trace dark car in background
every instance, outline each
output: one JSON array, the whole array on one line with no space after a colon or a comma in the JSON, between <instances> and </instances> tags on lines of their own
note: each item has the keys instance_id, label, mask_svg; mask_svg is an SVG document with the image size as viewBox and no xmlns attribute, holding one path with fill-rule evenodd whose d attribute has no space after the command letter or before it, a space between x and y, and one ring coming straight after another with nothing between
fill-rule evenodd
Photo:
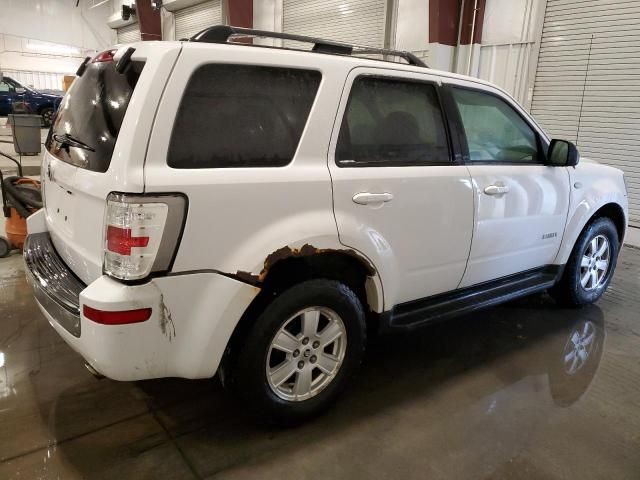
<instances>
[{"instance_id":1,"label":"dark car in background","mask_svg":"<svg viewBox=\"0 0 640 480\"><path fill-rule=\"evenodd\" d=\"M52 121L53 115L62 100L62 96L56 94L40 92L23 85L9 77L0 75L0 116L6 116L12 113L26 113L37 114L41 116L45 127L49 127Z\"/></svg>"}]
</instances>

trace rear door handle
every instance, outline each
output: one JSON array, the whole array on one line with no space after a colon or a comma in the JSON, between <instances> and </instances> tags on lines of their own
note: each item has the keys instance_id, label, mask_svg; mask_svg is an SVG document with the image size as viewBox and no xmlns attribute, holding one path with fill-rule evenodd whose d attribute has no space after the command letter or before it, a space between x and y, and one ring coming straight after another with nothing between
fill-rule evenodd
<instances>
[{"instance_id":1,"label":"rear door handle","mask_svg":"<svg viewBox=\"0 0 640 480\"><path fill-rule=\"evenodd\" d=\"M508 186L498 185L489 185L491 186L487 186L484 190L484 193L488 195L500 195L505 194L509 192L509 188Z\"/></svg>"},{"instance_id":2,"label":"rear door handle","mask_svg":"<svg viewBox=\"0 0 640 480\"><path fill-rule=\"evenodd\" d=\"M393 199L393 195L390 193L377 193L361 192L354 195L352 199L354 203L362 205L372 204L377 203L383 203L391 201Z\"/></svg>"}]
</instances>

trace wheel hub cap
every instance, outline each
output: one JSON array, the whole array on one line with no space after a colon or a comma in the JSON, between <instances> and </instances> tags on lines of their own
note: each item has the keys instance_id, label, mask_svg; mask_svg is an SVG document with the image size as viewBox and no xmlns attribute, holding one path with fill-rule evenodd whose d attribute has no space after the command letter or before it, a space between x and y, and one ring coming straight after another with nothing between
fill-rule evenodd
<instances>
[{"instance_id":1,"label":"wheel hub cap","mask_svg":"<svg viewBox=\"0 0 640 480\"><path fill-rule=\"evenodd\" d=\"M278 397L290 401L302 401L317 395L328 386L337 374L343 362L347 345L346 329L342 320L334 311L324 307L311 307L300 311L285 321L271 341L266 360L266 375L269 386Z\"/></svg>"},{"instance_id":2,"label":"wheel hub cap","mask_svg":"<svg viewBox=\"0 0 640 480\"><path fill-rule=\"evenodd\" d=\"M580 268L580 282L583 289L587 291L595 290L603 285L606 280L609 269L610 261L610 245L608 239L603 235L596 235L588 244L582 257Z\"/></svg>"}]
</instances>

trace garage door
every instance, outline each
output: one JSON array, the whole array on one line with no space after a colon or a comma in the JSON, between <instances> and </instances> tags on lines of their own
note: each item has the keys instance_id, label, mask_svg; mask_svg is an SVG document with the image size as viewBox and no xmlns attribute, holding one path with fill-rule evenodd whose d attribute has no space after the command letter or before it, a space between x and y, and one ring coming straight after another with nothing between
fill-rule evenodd
<instances>
[{"instance_id":1,"label":"garage door","mask_svg":"<svg viewBox=\"0 0 640 480\"><path fill-rule=\"evenodd\" d=\"M386 0L327 0L321 2L317 0L283 0L283 32L292 33L336 40L348 43L377 47L384 47Z\"/></svg>"},{"instance_id":2,"label":"garage door","mask_svg":"<svg viewBox=\"0 0 640 480\"><path fill-rule=\"evenodd\" d=\"M548 0L532 101L532 113L552 137L569 139L577 144L582 155L624 170L630 195L630 223L640 227L640 135L637 130L640 123L640 13L640 2L619 0Z\"/></svg>"},{"instance_id":3,"label":"garage door","mask_svg":"<svg viewBox=\"0 0 640 480\"><path fill-rule=\"evenodd\" d=\"M141 35L138 22L121 28L117 28L117 39L118 43L129 43L134 42L141 41Z\"/></svg>"},{"instance_id":4,"label":"garage door","mask_svg":"<svg viewBox=\"0 0 640 480\"><path fill-rule=\"evenodd\" d=\"M215 0L202 3L183 9L175 11L175 39L189 38L200 31L208 27L222 23L221 6L221 0Z\"/></svg>"}]
</instances>

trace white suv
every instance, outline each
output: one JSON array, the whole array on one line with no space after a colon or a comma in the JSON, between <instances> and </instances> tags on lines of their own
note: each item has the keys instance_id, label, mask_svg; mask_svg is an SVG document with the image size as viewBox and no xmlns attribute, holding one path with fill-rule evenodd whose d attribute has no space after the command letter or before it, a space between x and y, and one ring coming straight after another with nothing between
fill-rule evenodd
<instances>
[{"instance_id":1,"label":"white suv","mask_svg":"<svg viewBox=\"0 0 640 480\"><path fill-rule=\"evenodd\" d=\"M548 288L562 302L576 306L597 300L610 282L627 223L627 196L622 171L582 160L570 142L552 140L506 92L478 79L431 70L410 54L354 47L327 41L225 27L211 27L185 42L137 42L86 60L63 101L49 136L42 166L45 208L28 219L29 234L24 255L36 298L49 323L85 359L91 371L120 381L165 377L206 378L217 374L262 419L291 423L313 416L334 400L362 361L367 334L406 330ZM231 42L236 37L267 36L314 43L312 52ZM408 64L359 57L380 53L404 59Z\"/></svg>"}]
</instances>

